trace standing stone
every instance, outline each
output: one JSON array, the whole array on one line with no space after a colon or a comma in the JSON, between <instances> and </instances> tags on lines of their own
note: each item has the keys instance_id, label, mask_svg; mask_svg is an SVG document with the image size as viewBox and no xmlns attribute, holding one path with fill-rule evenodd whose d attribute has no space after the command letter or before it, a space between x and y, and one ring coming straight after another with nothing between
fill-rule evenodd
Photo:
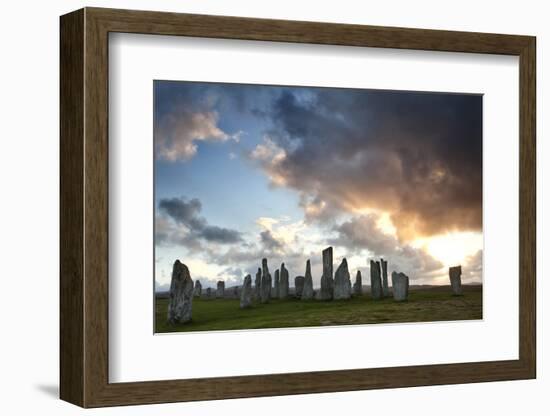
<instances>
[{"instance_id":1,"label":"standing stone","mask_svg":"<svg viewBox=\"0 0 550 416\"><path fill-rule=\"evenodd\" d=\"M240 298L240 308L243 309L248 308L251 306L252 296L252 280L251 275L247 275L244 279L244 280L241 291Z\"/></svg>"},{"instance_id":2,"label":"standing stone","mask_svg":"<svg viewBox=\"0 0 550 416\"><path fill-rule=\"evenodd\" d=\"M194 291L193 296L196 297L200 298L202 293L202 286L199 280L198 280L196 281L195 282Z\"/></svg>"},{"instance_id":3,"label":"standing stone","mask_svg":"<svg viewBox=\"0 0 550 416\"><path fill-rule=\"evenodd\" d=\"M232 289L232 296L230 296L234 299L239 299L240 295L239 292L239 288L238 286L234 286Z\"/></svg>"},{"instance_id":4,"label":"standing stone","mask_svg":"<svg viewBox=\"0 0 550 416\"><path fill-rule=\"evenodd\" d=\"M274 283L272 296L273 298L277 298L279 297L280 287L280 271L278 270L277 269L274 273Z\"/></svg>"},{"instance_id":5,"label":"standing stone","mask_svg":"<svg viewBox=\"0 0 550 416\"><path fill-rule=\"evenodd\" d=\"M371 260L370 263L371 290L371 295L373 299L382 299L383 295L381 277L380 263Z\"/></svg>"},{"instance_id":6,"label":"standing stone","mask_svg":"<svg viewBox=\"0 0 550 416\"><path fill-rule=\"evenodd\" d=\"M314 295L312 278L310 260L307 260L306 265L306 270L304 278L304 284L301 296L301 300L309 300L313 299Z\"/></svg>"},{"instance_id":7,"label":"standing stone","mask_svg":"<svg viewBox=\"0 0 550 416\"><path fill-rule=\"evenodd\" d=\"M454 296L459 296L463 294L462 290L461 281L461 266L459 265L460 266L450 267L449 270L449 274L452 290Z\"/></svg>"},{"instance_id":8,"label":"standing stone","mask_svg":"<svg viewBox=\"0 0 550 416\"><path fill-rule=\"evenodd\" d=\"M170 297L168 307L168 322L172 324L177 323L184 323L190 321L192 317L192 306L194 285L187 266L178 260L176 260L173 266L170 289Z\"/></svg>"},{"instance_id":9,"label":"standing stone","mask_svg":"<svg viewBox=\"0 0 550 416\"><path fill-rule=\"evenodd\" d=\"M211 298L212 296L212 290L209 286L206 290L206 298Z\"/></svg>"},{"instance_id":10,"label":"standing stone","mask_svg":"<svg viewBox=\"0 0 550 416\"><path fill-rule=\"evenodd\" d=\"M261 277L262 271L261 273L261 268L258 268L255 278L254 297L256 301L259 301L261 297Z\"/></svg>"},{"instance_id":11,"label":"standing stone","mask_svg":"<svg viewBox=\"0 0 550 416\"><path fill-rule=\"evenodd\" d=\"M334 281L334 300L345 300L351 298L351 287L350 276L348 268L347 260L344 258L339 266L336 271Z\"/></svg>"},{"instance_id":12,"label":"standing stone","mask_svg":"<svg viewBox=\"0 0 550 416\"><path fill-rule=\"evenodd\" d=\"M279 298L284 299L288 298L289 292L289 273L287 269L285 267L284 263L281 264L280 273Z\"/></svg>"},{"instance_id":13,"label":"standing stone","mask_svg":"<svg viewBox=\"0 0 550 416\"><path fill-rule=\"evenodd\" d=\"M382 272L382 278L383 296L388 298L389 294L388 279L387 266L387 262L382 259L380 260Z\"/></svg>"},{"instance_id":14,"label":"standing stone","mask_svg":"<svg viewBox=\"0 0 550 416\"><path fill-rule=\"evenodd\" d=\"M322 251L323 265L323 273L321 279L321 286L319 296L319 300L331 300L333 297L333 290L334 286L333 275L333 247L329 247Z\"/></svg>"},{"instance_id":15,"label":"standing stone","mask_svg":"<svg viewBox=\"0 0 550 416\"><path fill-rule=\"evenodd\" d=\"M262 261L262 265L261 288L261 303L268 303L270 298L272 281L271 275L270 275L267 263L267 259L263 258Z\"/></svg>"},{"instance_id":16,"label":"standing stone","mask_svg":"<svg viewBox=\"0 0 550 416\"><path fill-rule=\"evenodd\" d=\"M356 296L362 296L362 276L360 270L357 270L355 282L353 288L353 294Z\"/></svg>"},{"instance_id":17,"label":"standing stone","mask_svg":"<svg viewBox=\"0 0 550 416\"><path fill-rule=\"evenodd\" d=\"M402 273L392 272L392 282L393 296L395 301L406 301L408 297L409 285L409 277Z\"/></svg>"},{"instance_id":18,"label":"standing stone","mask_svg":"<svg viewBox=\"0 0 550 416\"><path fill-rule=\"evenodd\" d=\"M223 281L218 281L217 283L216 298L224 298L225 284L225 282Z\"/></svg>"},{"instance_id":19,"label":"standing stone","mask_svg":"<svg viewBox=\"0 0 550 416\"><path fill-rule=\"evenodd\" d=\"M296 275L294 284L295 288L295 297L299 299L303 296L302 295L304 287L304 283L305 277L303 276L297 276Z\"/></svg>"}]
</instances>

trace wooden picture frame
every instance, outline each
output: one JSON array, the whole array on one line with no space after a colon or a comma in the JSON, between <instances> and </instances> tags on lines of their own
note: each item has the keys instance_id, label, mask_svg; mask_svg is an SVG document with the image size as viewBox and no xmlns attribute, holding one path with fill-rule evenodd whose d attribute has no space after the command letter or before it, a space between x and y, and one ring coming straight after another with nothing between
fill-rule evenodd
<instances>
[{"instance_id":1,"label":"wooden picture frame","mask_svg":"<svg viewBox=\"0 0 550 416\"><path fill-rule=\"evenodd\" d=\"M83 407L93 407L327 392L536 378L536 269L536 248L535 37L524 36L428 30L184 14L92 8L86 8L61 16L60 23L61 106L60 229L60 395L62 399ZM110 32L340 45L473 53L514 55L519 57L520 136L519 235L519 359L515 360L348 370L124 383L109 383L108 372L108 67L108 36Z\"/></svg>"}]
</instances>

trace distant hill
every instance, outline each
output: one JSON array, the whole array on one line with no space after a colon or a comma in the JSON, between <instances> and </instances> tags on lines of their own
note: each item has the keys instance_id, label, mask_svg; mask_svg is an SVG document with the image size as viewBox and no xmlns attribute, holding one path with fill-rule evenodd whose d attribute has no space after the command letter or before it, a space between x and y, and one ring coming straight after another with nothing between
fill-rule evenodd
<instances>
[{"instance_id":1,"label":"distant hill","mask_svg":"<svg viewBox=\"0 0 550 416\"><path fill-rule=\"evenodd\" d=\"M428 290L440 292L447 291L451 291L450 285L410 285L409 290L414 291L419 291ZM483 285L480 283L471 283L467 284L462 284L463 290L467 291L470 290L478 290ZM232 298L233 289L236 287L240 289L240 286L233 286L225 289L225 294L224 298ZM158 298L169 298L169 291L159 291L161 292L156 292L155 296ZM370 285L362 285L363 293L370 293L371 289ZM289 289L289 293L292 297L295 292L295 288L291 287ZM204 298L206 290L204 287L202 291ZM212 288L214 294L215 296L215 288ZM319 288L314 289L318 290ZM391 285L390 290L391 292Z\"/></svg>"}]
</instances>

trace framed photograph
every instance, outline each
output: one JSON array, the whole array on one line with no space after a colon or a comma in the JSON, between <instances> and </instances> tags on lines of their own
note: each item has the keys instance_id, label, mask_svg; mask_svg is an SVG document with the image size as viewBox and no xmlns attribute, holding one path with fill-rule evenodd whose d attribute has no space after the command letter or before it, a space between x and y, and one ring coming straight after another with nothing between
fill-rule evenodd
<instances>
[{"instance_id":1,"label":"framed photograph","mask_svg":"<svg viewBox=\"0 0 550 416\"><path fill-rule=\"evenodd\" d=\"M60 398L83 407L93 407L536 378L535 287L535 158L535 37L91 8L61 16L61 303Z\"/></svg>"}]
</instances>

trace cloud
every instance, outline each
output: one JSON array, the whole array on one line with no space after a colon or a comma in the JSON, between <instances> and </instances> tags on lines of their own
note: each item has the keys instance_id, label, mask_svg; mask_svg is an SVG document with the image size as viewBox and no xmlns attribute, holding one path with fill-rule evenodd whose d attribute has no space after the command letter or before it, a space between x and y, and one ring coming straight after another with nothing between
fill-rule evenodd
<instances>
[{"instance_id":1,"label":"cloud","mask_svg":"<svg viewBox=\"0 0 550 416\"><path fill-rule=\"evenodd\" d=\"M263 138L263 142L259 144L251 151L249 155L251 159L259 162L264 167L268 174L271 183L278 186L282 186L286 185L286 180L284 175L278 172L278 167L282 164L286 157L286 151L280 147L272 140L267 136Z\"/></svg>"},{"instance_id":2,"label":"cloud","mask_svg":"<svg viewBox=\"0 0 550 416\"><path fill-rule=\"evenodd\" d=\"M234 243L242 241L241 232L231 229L224 228L216 226L206 226L199 232L199 236L203 238L208 241L222 243Z\"/></svg>"},{"instance_id":3,"label":"cloud","mask_svg":"<svg viewBox=\"0 0 550 416\"><path fill-rule=\"evenodd\" d=\"M231 245L225 251L205 246L201 252L209 263L225 266L227 271L239 271L243 276L249 273L254 277L263 257L267 258L269 267L272 273L284 262L290 273L292 287L294 275L303 275L305 268L306 260L311 257L320 258L321 250L308 251L303 241L297 241L295 233L302 227L302 222L293 223L286 218L280 218L260 217L255 221L260 230L256 235L249 236L247 244Z\"/></svg>"},{"instance_id":4,"label":"cloud","mask_svg":"<svg viewBox=\"0 0 550 416\"><path fill-rule=\"evenodd\" d=\"M221 99L221 89L212 84L205 87L204 84L197 83L167 82L155 82L154 86L155 94L155 119L154 136L156 159L173 162L190 160L197 152L199 142L223 142L230 141L239 142L246 133L240 129L230 134L219 125L220 111L226 111L231 104ZM234 92L232 101L234 106L240 99L238 94Z\"/></svg>"},{"instance_id":5,"label":"cloud","mask_svg":"<svg viewBox=\"0 0 550 416\"><path fill-rule=\"evenodd\" d=\"M261 242L263 246L269 250L279 250L283 248L283 244L281 242L274 238L270 230L265 230L260 233Z\"/></svg>"},{"instance_id":6,"label":"cloud","mask_svg":"<svg viewBox=\"0 0 550 416\"><path fill-rule=\"evenodd\" d=\"M331 240L332 244L343 246L352 251L366 249L377 255L387 255L396 251L399 243L395 236L387 234L382 232L377 223L379 217L374 214L356 217L350 220L333 227L333 230L337 232L338 237Z\"/></svg>"},{"instance_id":7,"label":"cloud","mask_svg":"<svg viewBox=\"0 0 550 416\"><path fill-rule=\"evenodd\" d=\"M204 112L193 111L185 107L180 107L165 115L158 123L158 127L155 131L155 141L157 158L173 162L180 160L187 160L191 158L197 153L197 141L214 141L222 142L233 138L218 127L218 116L217 112L211 111L202 111Z\"/></svg>"},{"instance_id":8,"label":"cloud","mask_svg":"<svg viewBox=\"0 0 550 416\"><path fill-rule=\"evenodd\" d=\"M416 93L364 90L318 89L307 99L302 98L301 89L283 89L278 98L274 100L269 114L273 125L264 138L248 155L265 170L273 185L293 188L300 193L302 206L308 220L325 220L341 213L357 213L371 209L389 212L401 240L461 230L481 230L482 169L481 150L481 97L473 95Z\"/></svg>"},{"instance_id":9,"label":"cloud","mask_svg":"<svg viewBox=\"0 0 550 416\"><path fill-rule=\"evenodd\" d=\"M419 278L428 277L435 272L440 271L445 266L422 248L413 247L405 243L401 243L395 235L383 232L379 225L380 216L371 214L353 218L332 228L337 233L337 237L328 240L329 244L344 247L351 253L361 253L366 250L374 257L382 257L388 261L390 270L401 271L416 281Z\"/></svg>"},{"instance_id":10,"label":"cloud","mask_svg":"<svg viewBox=\"0 0 550 416\"><path fill-rule=\"evenodd\" d=\"M175 221L186 226L191 229L203 229L206 225L206 220L199 216L202 206L201 201L195 198L187 201L182 198L166 198L159 201L159 210L164 212Z\"/></svg>"},{"instance_id":11,"label":"cloud","mask_svg":"<svg viewBox=\"0 0 550 416\"><path fill-rule=\"evenodd\" d=\"M168 283L160 283L157 279L155 282L155 292L165 292L170 290L170 284Z\"/></svg>"},{"instance_id":12,"label":"cloud","mask_svg":"<svg viewBox=\"0 0 550 416\"><path fill-rule=\"evenodd\" d=\"M482 282L483 257L483 251L479 250L474 254L467 257L465 264L462 268L463 275L462 280L468 283L471 282Z\"/></svg>"},{"instance_id":13,"label":"cloud","mask_svg":"<svg viewBox=\"0 0 550 416\"><path fill-rule=\"evenodd\" d=\"M227 274L236 278L235 271L240 271L242 275L241 280L246 274L250 274L254 277L258 268L261 267L261 262L263 258L268 258L268 265L271 275L284 262L291 278L291 286L293 286L293 280L296 275L303 275L305 268L306 260L311 257L312 253L308 253L302 250L302 248L285 247L281 250L271 250L261 245L257 245L252 248L245 249L241 246L231 246L225 251L208 250L207 257L209 262L221 265L233 265L226 268ZM320 277L320 273L314 276L317 282ZM321 253L314 253L317 258Z\"/></svg>"},{"instance_id":14,"label":"cloud","mask_svg":"<svg viewBox=\"0 0 550 416\"><path fill-rule=\"evenodd\" d=\"M183 245L198 248L197 243L197 239L220 244L228 244L237 243L243 241L242 235L239 231L208 224L205 218L200 216L202 205L200 201L196 198L189 200L182 198L164 198L159 201L159 212L165 215L165 217L157 217L156 226L156 235L159 242L178 242ZM171 219L175 225L184 227L173 227L167 219Z\"/></svg>"}]
</instances>

